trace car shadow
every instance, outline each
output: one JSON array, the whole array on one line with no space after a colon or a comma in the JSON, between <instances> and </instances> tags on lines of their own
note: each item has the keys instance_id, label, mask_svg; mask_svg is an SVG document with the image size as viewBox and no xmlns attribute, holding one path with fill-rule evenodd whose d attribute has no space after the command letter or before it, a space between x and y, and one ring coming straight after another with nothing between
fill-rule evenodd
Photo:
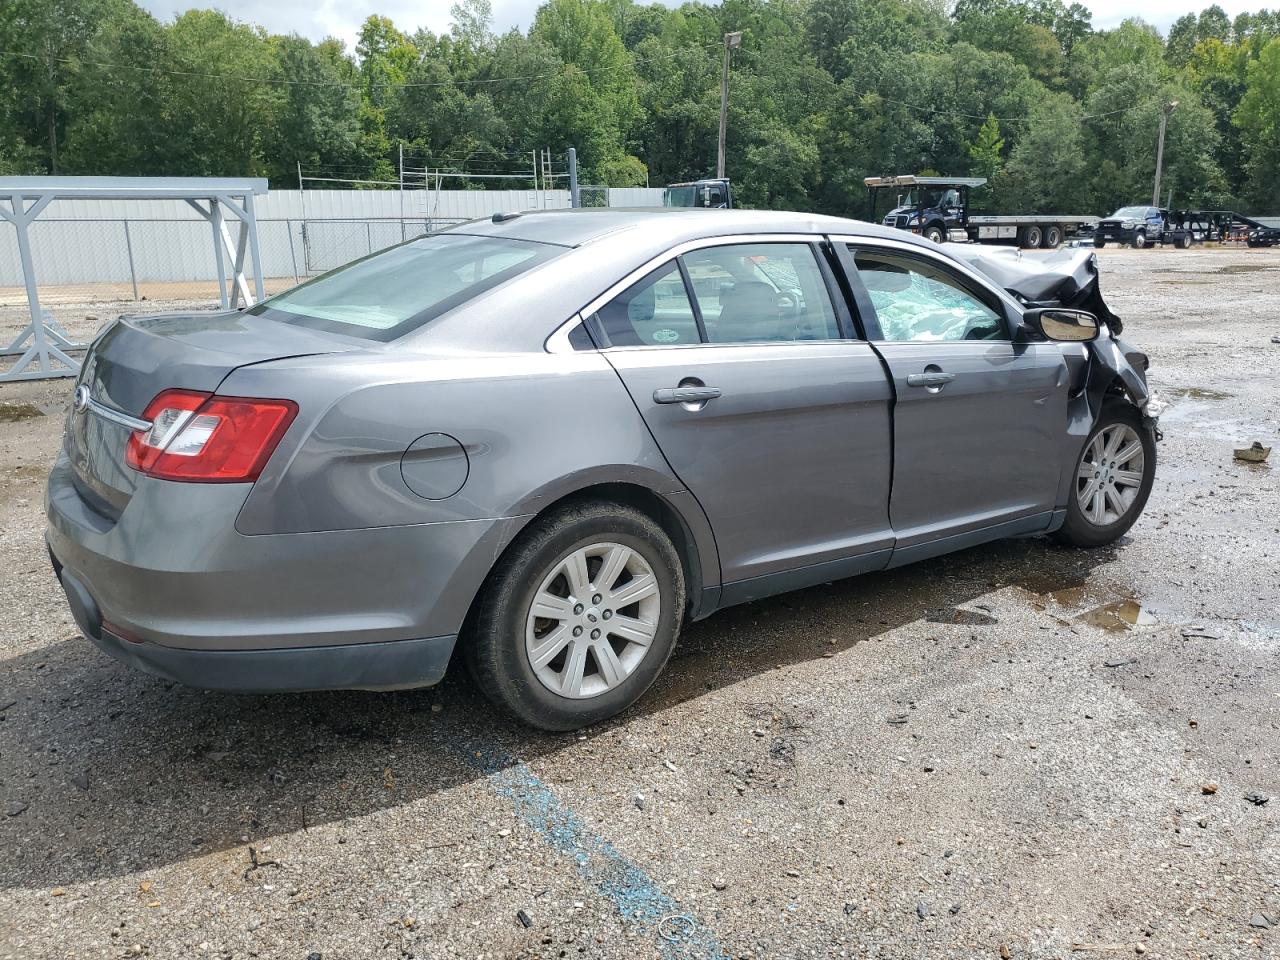
<instances>
[{"instance_id":1,"label":"car shadow","mask_svg":"<svg viewBox=\"0 0 1280 960\"><path fill-rule=\"evenodd\" d=\"M432 689L381 694L352 692L243 696L197 691L137 673L109 659L77 636L7 660L0 700L0 749L7 816L0 817L0 843L8 853L0 866L0 882L11 887L40 888L122 875L252 842L413 802L482 778L492 771L475 760L477 749L506 763L541 758L575 743L575 736L542 734L496 715L456 661L444 683ZM1113 558L1114 550L1076 551L1035 539L1002 542L895 570L842 581L728 610L689 627L665 672L642 702L622 716L578 734L592 737L766 671L832 654L915 621L985 623L988 615L960 607L995 589L1018 584L1037 591L1084 585L1095 568Z\"/></svg>"}]
</instances>

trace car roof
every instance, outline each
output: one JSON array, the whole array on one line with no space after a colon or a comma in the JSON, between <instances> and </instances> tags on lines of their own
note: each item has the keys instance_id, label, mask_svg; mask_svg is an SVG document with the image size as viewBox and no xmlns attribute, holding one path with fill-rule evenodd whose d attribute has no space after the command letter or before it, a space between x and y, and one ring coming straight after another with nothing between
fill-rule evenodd
<instances>
[{"instance_id":1,"label":"car roof","mask_svg":"<svg viewBox=\"0 0 1280 960\"><path fill-rule=\"evenodd\" d=\"M648 241L660 240L672 245L685 241L725 234L762 233L824 233L904 239L911 237L902 231L853 219L806 213L767 210L655 208L593 208L528 212L467 222L451 228L450 232L501 237L578 247L626 232L631 240L643 245Z\"/></svg>"}]
</instances>

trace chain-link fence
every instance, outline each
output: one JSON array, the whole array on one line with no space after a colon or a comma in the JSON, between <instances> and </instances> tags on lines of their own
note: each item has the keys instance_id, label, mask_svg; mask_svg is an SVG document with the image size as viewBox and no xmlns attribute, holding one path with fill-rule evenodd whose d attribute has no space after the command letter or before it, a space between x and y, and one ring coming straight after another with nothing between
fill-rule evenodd
<instances>
[{"instance_id":1,"label":"chain-link fence","mask_svg":"<svg viewBox=\"0 0 1280 960\"><path fill-rule=\"evenodd\" d=\"M580 206L588 208L602 208L610 206L610 188L603 185L579 185Z\"/></svg>"}]
</instances>

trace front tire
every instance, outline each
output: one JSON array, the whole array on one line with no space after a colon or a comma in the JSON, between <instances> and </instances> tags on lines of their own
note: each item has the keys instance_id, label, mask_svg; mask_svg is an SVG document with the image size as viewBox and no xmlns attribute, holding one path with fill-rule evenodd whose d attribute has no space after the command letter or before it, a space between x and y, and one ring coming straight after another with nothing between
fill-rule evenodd
<instances>
[{"instance_id":1,"label":"front tire","mask_svg":"<svg viewBox=\"0 0 1280 960\"><path fill-rule=\"evenodd\" d=\"M1133 241L1133 247L1136 249L1142 249L1148 247L1148 239L1145 231L1140 231L1135 234Z\"/></svg>"},{"instance_id":2,"label":"front tire","mask_svg":"<svg viewBox=\"0 0 1280 960\"><path fill-rule=\"evenodd\" d=\"M946 238L945 232L942 227L936 225L932 225L924 230L924 237L929 240L935 243L940 244L944 242Z\"/></svg>"},{"instance_id":3,"label":"front tire","mask_svg":"<svg viewBox=\"0 0 1280 960\"><path fill-rule=\"evenodd\" d=\"M678 637L686 601L682 565L668 536L653 519L633 508L610 501L570 505L541 519L524 531L492 575L481 595L465 641L469 668L490 701L528 724L549 731L568 731L604 720L629 707L644 694L665 665Z\"/></svg>"},{"instance_id":4,"label":"front tire","mask_svg":"<svg viewBox=\"0 0 1280 960\"><path fill-rule=\"evenodd\" d=\"M1062 542L1081 547L1098 547L1114 542L1129 530L1140 515L1150 494L1156 466L1155 440L1152 431L1145 426L1138 411L1128 403L1116 402L1105 405L1077 460L1065 521L1056 536Z\"/></svg>"}]
</instances>

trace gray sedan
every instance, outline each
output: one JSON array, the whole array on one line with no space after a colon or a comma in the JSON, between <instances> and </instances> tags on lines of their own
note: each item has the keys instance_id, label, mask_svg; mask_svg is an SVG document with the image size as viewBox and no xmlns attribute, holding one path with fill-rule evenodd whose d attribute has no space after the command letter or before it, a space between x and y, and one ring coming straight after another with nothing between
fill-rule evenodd
<instances>
[{"instance_id":1,"label":"gray sedan","mask_svg":"<svg viewBox=\"0 0 1280 960\"><path fill-rule=\"evenodd\" d=\"M682 625L734 604L1009 537L1050 533L1080 547L1114 542L1140 515L1154 478L1156 423L1147 415L1146 358L1117 338L1120 324L1102 302L1091 252L1038 261L938 246L859 221L767 211L603 211L501 215L416 239L335 270L242 312L124 318L103 331L86 357L47 497L49 551L83 634L112 656L161 677L220 690L396 689L434 684L461 657L494 703L537 727L563 731L603 719L637 701L666 663Z\"/></svg>"}]
</instances>

